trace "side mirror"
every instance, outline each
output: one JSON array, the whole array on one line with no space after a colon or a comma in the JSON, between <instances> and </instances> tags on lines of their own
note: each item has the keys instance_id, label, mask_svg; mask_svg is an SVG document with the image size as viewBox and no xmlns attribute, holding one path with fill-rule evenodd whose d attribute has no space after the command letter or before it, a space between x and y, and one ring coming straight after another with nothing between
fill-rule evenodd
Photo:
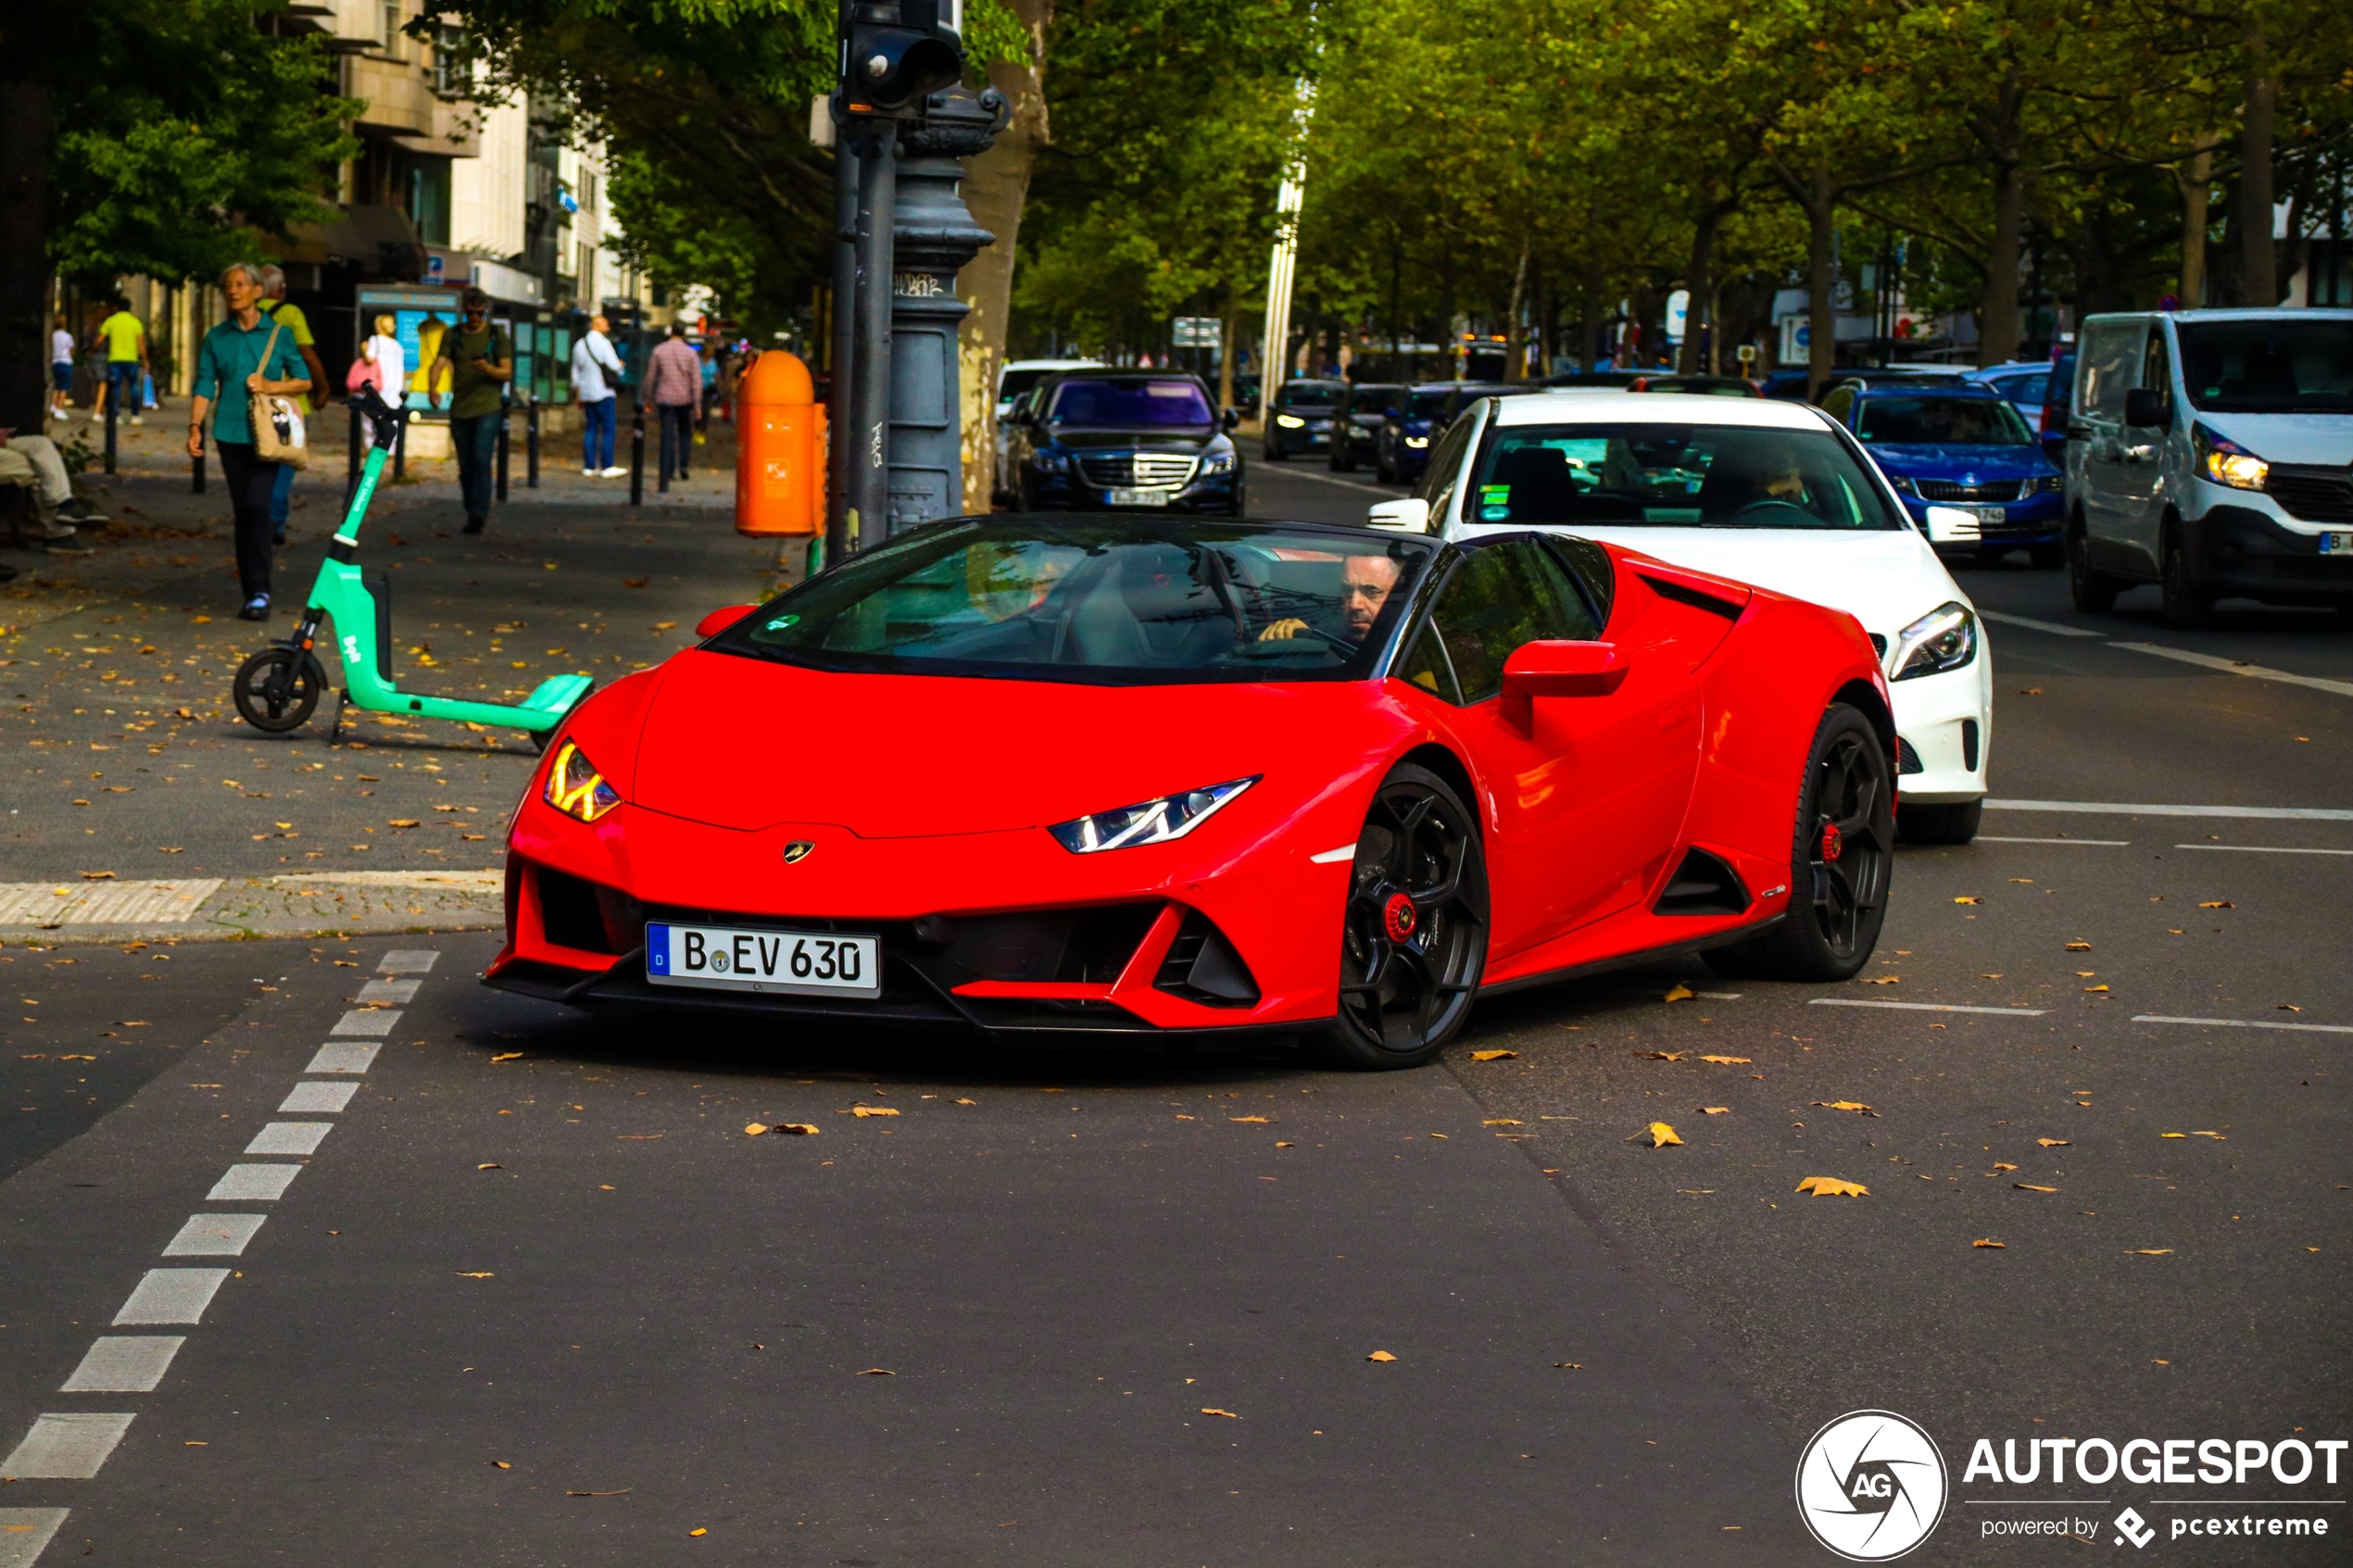
<instances>
[{"instance_id":1,"label":"side mirror","mask_svg":"<svg viewBox=\"0 0 2353 1568\"><path fill-rule=\"evenodd\" d=\"M1617 689L1628 674L1631 663L1613 642L1538 639L1522 645L1508 657L1504 671L1504 692L1506 697L1527 698L1606 695Z\"/></svg>"},{"instance_id":2,"label":"side mirror","mask_svg":"<svg viewBox=\"0 0 2353 1568\"><path fill-rule=\"evenodd\" d=\"M1925 521L1927 535L1931 545L1980 543L1982 537L1982 524L1972 513L1955 508L1931 506L1926 508Z\"/></svg>"},{"instance_id":3,"label":"side mirror","mask_svg":"<svg viewBox=\"0 0 2353 1568\"><path fill-rule=\"evenodd\" d=\"M1428 532L1430 517L1428 503L1425 499L1409 497L1376 503L1367 508L1367 527L1390 531L1420 533Z\"/></svg>"},{"instance_id":4,"label":"side mirror","mask_svg":"<svg viewBox=\"0 0 2353 1568\"><path fill-rule=\"evenodd\" d=\"M1229 433L1239 426L1241 418L1239 409L1228 406L1223 412L1221 418L1221 428Z\"/></svg>"},{"instance_id":5,"label":"side mirror","mask_svg":"<svg viewBox=\"0 0 2353 1568\"><path fill-rule=\"evenodd\" d=\"M2171 422L2170 400L2162 390L2149 388L2133 388L2125 393L2124 423L2131 427L2154 428L2168 426Z\"/></svg>"},{"instance_id":6,"label":"side mirror","mask_svg":"<svg viewBox=\"0 0 2353 1568\"><path fill-rule=\"evenodd\" d=\"M759 607L754 604L739 604L720 608L708 613L696 623L695 635L699 640L706 640L722 633Z\"/></svg>"}]
</instances>

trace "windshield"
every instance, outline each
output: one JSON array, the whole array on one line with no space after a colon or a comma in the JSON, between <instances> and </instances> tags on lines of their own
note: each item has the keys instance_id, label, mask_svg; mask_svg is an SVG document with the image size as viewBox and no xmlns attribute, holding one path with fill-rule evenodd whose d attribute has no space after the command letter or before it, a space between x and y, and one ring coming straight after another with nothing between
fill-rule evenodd
<instances>
[{"instance_id":1,"label":"windshield","mask_svg":"<svg viewBox=\"0 0 2353 1568\"><path fill-rule=\"evenodd\" d=\"M1054 389L1049 419L1057 423L1125 428L1142 426L1204 426L1214 421L1201 386L1188 379L1149 380L1068 380Z\"/></svg>"},{"instance_id":2,"label":"windshield","mask_svg":"<svg viewBox=\"0 0 2353 1568\"><path fill-rule=\"evenodd\" d=\"M2045 371L2002 378L1992 383L2001 395L2014 403L2038 405L2045 401L2049 376Z\"/></svg>"},{"instance_id":3,"label":"windshield","mask_svg":"<svg viewBox=\"0 0 2353 1568\"><path fill-rule=\"evenodd\" d=\"M1404 387L1398 384L1378 383L1358 383L1353 386L1351 395L1351 406L1357 413L1378 411L1394 406L1404 394Z\"/></svg>"},{"instance_id":4,"label":"windshield","mask_svg":"<svg viewBox=\"0 0 2353 1568\"><path fill-rule=\"evenodd\" d=\"M1337 403L1340 391L1340 383L1332 382L1299 380L1286 383L1277 388L1275 399L1276 407L1287 408L1302 406L1326 407Z\"/></svg>"},{"instance_id":5,"label":"windshield","mask_svg":"<svg viewBox=\"0 0 2353 1568\"><path fill-rule=\"evenodd\" d=\"M1443 386L1420 388L1412 392L1408 404L1408 417L1417 419L1430 419L1441 415L1453 394L1452 384Z\"/></svg>"},{"instance_id":6,"label":"windshield","mask_svg":"<svg viewBox=\"0 0 2353 1568\"><path fill-rule=\"evenodd\" d=\"M1495 432L1482 458L1466 513L1484 524L1643 525L1801 529L1894 529L1905 525L1843 444L1828 431L1637 422L1514 426Z\"/></svg>"},{"instance_id":7,"label":"windshield","mask_svg":"<svg viewBox=\"0 0 2353 1568\"><path fill-rule=\"evenodd\" d=\"M1007 370L1000 376L997 394L1000 401L1012 400L1029 391L1049 371L1034 370Z\"/></svg>"},{"instance_id":8,"label":"windshield","mask_svg":"<svg viewBox=\"0 0 2353 1568\"><path fill-rule=\"evenodd\" d=\"M2291 412L2353 413L2353 319L2321 318L2307 320L2250 320L2177 323L2184 385L2193 407L2211 412Z\"/></svg>"},{"instance_id":9,"label":"windshield","mask_svg":"<svg viewBox=\"0 0 2353 1568\"><path fill-rule=\"evenodd\" d=\"M1420 541L1211 523L1037 521L961 521L918 531L825 571L739 621L712 644L723 650L825 669L1038 679L1106 684L1367 679L1375 656L1434 546Z\"/></svg>"},{"instance_id":10,"label":"windshield","mask_svg":"<svg viewBox=\"0 0 2353 1568\"><path fill-rule=\"evenodd\" d=\"M1882 445L2014 445L2033 444L2032 434L2009 403L1996 396L1960 397L1931 395L1919 396L1867 397L1860 402L1856 433L1863 442Z\"/></svg>"}]
</instances>

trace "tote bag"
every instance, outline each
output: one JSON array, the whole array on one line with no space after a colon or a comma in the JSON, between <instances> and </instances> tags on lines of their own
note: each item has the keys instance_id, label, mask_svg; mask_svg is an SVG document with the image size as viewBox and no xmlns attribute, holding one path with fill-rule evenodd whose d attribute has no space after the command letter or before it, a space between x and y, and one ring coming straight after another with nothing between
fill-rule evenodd
<instances>
[{"instance_id":1,"label":"tote bag","mask_svg":"<svg viewBox=\"0 0 2353 1568\"><path fill-rule=\"evenodd\" d=\"M249 419L253 430L257 458L260 461L284 464L299 469L308 467L307 440L300 396L289 395L255 392L249 394ZM259 363L269 366L281 326L274 323Z\"/></svg>"}]
</instances>

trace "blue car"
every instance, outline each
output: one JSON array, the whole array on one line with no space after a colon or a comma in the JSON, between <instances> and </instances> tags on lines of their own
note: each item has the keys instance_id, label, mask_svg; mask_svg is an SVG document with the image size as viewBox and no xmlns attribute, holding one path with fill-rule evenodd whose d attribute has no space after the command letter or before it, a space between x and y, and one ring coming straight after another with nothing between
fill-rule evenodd
<instances>
[{"instance_id":1,"label":"blue car","mask_svg":"<svg viewBox=\"0 0 2353 1568\"><path fill-rule=\"evenodd\" d=\"M1898 491L1914 521L1923 523L1930 506L1955 507L1972 513L1980 522L1982 543L1967 547L1986 562L2023 547L2037 567L2055 568L2064 562L2064 477L2013 405L1993 388L1973 383L1849 381L1831 389L1822 399L1823 410L1852 430Z\"/></svg>"}]
</instances>

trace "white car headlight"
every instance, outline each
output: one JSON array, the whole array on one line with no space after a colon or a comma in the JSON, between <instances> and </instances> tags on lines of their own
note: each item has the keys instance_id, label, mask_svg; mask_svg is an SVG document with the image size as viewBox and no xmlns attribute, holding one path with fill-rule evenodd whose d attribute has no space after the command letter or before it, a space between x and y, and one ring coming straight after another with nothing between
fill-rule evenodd
<instances>
[{"instance_id":1,"label":"white car headlight","mask_svg":"<svg viewBox=\"0 0 2353 1568\"><path fill-rule=\"evenodd\" d=\"M1189 834L1264 775L1252 776L1148 800L1131 806L1090 814L1050 826L1048 830L1071 853L1082 854L1169 841Z\"/></svg>"},{"instance_id":2,"label":"white car headlight","mask_svg":"<svg viewBox=\"0 0 2353 1568\"><path fill-rule=\"evenodd\" d=\"M2265 460L2199 423L2193 428L2193 441L2201 469L2210 482L2236 489L2259 491L2266 488L2269 466Z\"/></svg>"},{"instance_id":3,"label":"white car headlight","mask_svg":"<svg viewBox=\"0 0 2353 1568\"><path fill-rule=\"evenodd\" d=\"M1302 428L1306 424L1306 420L1300 417L1289 414L1278 414L1276 418L1276 422L1279 427L1295 429Z\"/></svg>"},{"instance_id":4,"label":"white car headlight","mask_svg":"<svg viewBox=\"0 0 2353 1568\"><path fill-rule=\"evenodd\" d=\"M1978 646L1977 620L1970 609L1957 602L1948 602L1912 622L1897 634L1887 660L1893 681L1944 672L1966 666L1976 657Z\"/></svg>"},{"instance_id":5,"label":"white car headlight","mask_svg":"<svg viewBox=\"0 0 2353 1568\"><path fill-rule=\"evenodd\" d=\"M1217 452L1209 454L1201 460L1199 472L1203 475L1217 475L1232 471L1236 466L1236 455L1231 452Z\"/></svg>"}]
</instances>

